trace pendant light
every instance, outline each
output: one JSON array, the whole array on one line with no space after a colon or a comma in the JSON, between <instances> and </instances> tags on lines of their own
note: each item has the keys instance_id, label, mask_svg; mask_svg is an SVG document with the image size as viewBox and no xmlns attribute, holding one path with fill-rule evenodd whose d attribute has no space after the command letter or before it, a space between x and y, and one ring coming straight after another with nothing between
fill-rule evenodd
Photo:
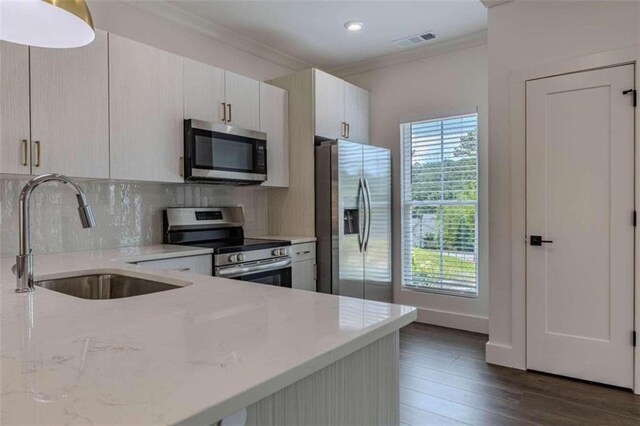
<instances>
[{"instance_id":1,"label":"pendant light","mask_svg":"<svg viewBox=\"0 0 640 426\"><path fill-rule=\"evenodd\" d=\"M0 0L0 40L26 45L50 48L70 48L83 46L92 42L95 36L92 18L85 0Z\"/></svg>"}]
</instances>

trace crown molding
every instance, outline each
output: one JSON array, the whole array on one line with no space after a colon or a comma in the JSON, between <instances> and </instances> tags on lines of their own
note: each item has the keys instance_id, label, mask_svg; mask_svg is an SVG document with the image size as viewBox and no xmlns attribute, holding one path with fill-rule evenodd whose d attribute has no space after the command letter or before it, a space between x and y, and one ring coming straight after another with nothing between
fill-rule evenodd
<instances>
[{"instance_id":1,"label":"crown molding","mask_svg":"<svg viewBox=\"0 0 640 426\"><path fill-rule=\"evenodd\" d=\"M515 0L480 0L483 5L488 9L494 7L507 3L514 1Z\"/></svg>"},{"instance_id":2,"label":"crown molding","mask_svg":"<svg viewBox=\"0 0 640 426\"><path fill-rule=\"evenodd\" d=\"M487 30L483 30L478 32L473 33L453 39L431 44L421 47L402 51L385 55L344 66L338 67L328 70L332 74L342 78L387 67L398 65L444 54L459 50L487 44Z\"/></svg>"},{"instance_id":3,"label":"crown molding","mask_svg":"<svg viewBox=\"0 0 640 426\"><path fill-rule=\"evenodd\" d=\"M162 0L154 1L144 1L116 0L120 3L163 19L212 39L222 42L235 48L292 70L297 71L313 67L313 64L307 62L266 45L262 44L222 26L213 23L197 15L179 8Z\"/></svg>"}]
</instances>

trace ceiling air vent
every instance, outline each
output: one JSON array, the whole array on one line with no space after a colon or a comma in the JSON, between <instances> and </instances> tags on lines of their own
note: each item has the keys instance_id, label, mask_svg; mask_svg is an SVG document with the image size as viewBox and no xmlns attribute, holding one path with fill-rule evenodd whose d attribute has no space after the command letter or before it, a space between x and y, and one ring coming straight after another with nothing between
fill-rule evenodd
<instances>
[{"instance_id":1,"label":"ceiling air vent","mask_svg":"<svg viewBox=\"0 0 640 426\"><path fill-rule=\"evenodd\" d=\"M411 36L393 41L394 44L401 48L405 48L422 44L427 42L436 38L436 34L430 31L425 33Z\"/></svg>"}]
</instances>

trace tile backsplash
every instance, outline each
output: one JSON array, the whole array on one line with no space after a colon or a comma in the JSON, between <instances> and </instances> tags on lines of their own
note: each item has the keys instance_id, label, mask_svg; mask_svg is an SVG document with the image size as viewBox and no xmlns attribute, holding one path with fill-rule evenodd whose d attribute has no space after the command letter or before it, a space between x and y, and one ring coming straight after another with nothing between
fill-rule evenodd
<instances>
[{"instance_id":1,"label":"tile backsplash","mask_svg":"<svg viewBox=\"0 0 640 426\"><path fill-rule=\"evenodd\" d=\"M83 229L78 218L76 201L73 192L57 183L46 183L35 190L31 198L31 244L34 253L39 253L111 248L162 243L162 210L167 207L194 207L242 205L244 209L246 235L265 235L267 226L266 208L267 202L267 189L258 187L246 187L102 181L78 181L85 192L96 217L97 226L92 229ZM28 178L0 177L0 255L16 255L18 247L18 196Z\"/></svg>"}]
</instances>

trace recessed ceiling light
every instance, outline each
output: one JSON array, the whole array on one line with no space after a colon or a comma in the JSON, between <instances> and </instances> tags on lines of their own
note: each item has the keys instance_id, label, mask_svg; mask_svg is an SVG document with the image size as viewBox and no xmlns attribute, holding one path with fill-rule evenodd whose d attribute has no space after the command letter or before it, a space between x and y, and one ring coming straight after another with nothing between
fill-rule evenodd
<instances>
[{"instance_id":1,"label":"recessed ceiling light","mask_svg":"<svg viewBox=\"0 0 640 426\"><path fill-rule=\"evenodd\" d=\"M360 31L363 27L363 25L364 25L362 21L349 21L344 24L344 26L348 31L352 32L356 32Z\"/></svg>"}]
</instances>

